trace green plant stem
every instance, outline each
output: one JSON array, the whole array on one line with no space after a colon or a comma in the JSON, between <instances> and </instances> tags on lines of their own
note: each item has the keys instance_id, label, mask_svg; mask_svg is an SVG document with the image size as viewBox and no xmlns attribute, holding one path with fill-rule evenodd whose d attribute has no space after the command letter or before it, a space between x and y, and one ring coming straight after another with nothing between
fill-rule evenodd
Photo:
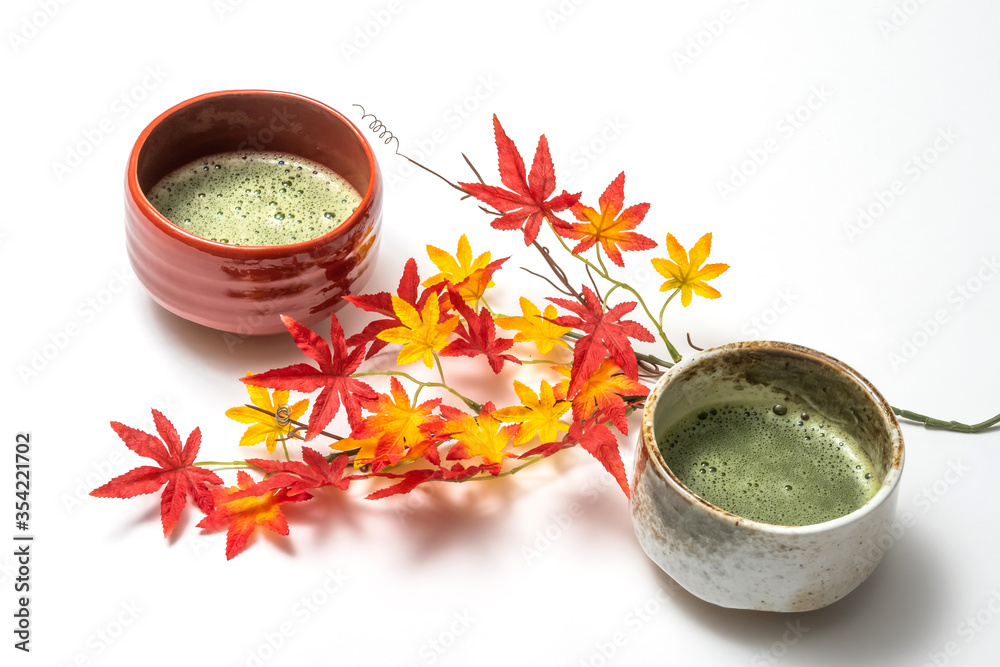
<instances>
[{"instance_id":1,"label":"green plant stem","mask_svg":"<svg viewBox=\"0 0 1000 667\"><path fill-rule=\"evenodd\" d=\"M521 364L541 364L558 365L562 365L567 363L554 360L546 359L537 359L535 360L521 360Z\"/></svg>"},{"instance_id":2,"label":"green plant stem","mask_svg":"<svg viewBox=\"0 0 1000 667\"><path fill-rule=\"evenodd\" d=\"M549 226L553 234L566 252L589 267L601 277L611 283L629 292L635 297L650 321L656 328L659 335L675 363L683 358L669 340L658 320L652 314L641 295L630 285L611 278L606 269L603 270L584 257L574 254L549 222ZM598 261L600 257L598 253Z\"/></svg>"},{"instance_id":3,"label":"green plant stem","mask_svg":"<svg viewBox=\"0 0 1000 667\"><path fill-rule=\"evenodd\" d=\"M439 357L436 352L432 353L436 367L437 367L442 385L447 386L443 368Z\"/></svg>"},{"instance_id":4,"label":"green plant stem","mask_svg":"<svg viewBox=\"0 0 1000 667\"><path fill-rule=\"evenodd\" d=\"M446 390L464 402L469 408L474 410L478 413L482 408L480 404L465 396L451 387L441 382L427 382L421 381L406 373L399 371L371 371L354 373L351 377L377 376L391 376L402 377L410 381L419 386L438 388Z\"/></svg>"},{"instance_id":5,"label":"green plant stem","mask_svg":"<svg viewBox=\"0 0 1000 667\"><path fill-rule=\"evenodd\" d=\"M610 276L610 273L603 261L600 245L595 248L596 252L596 258L601 269L604 277ZM605 302L605 308L607 305Z\"/></svg>"},{"instance_id":6,"label":"green plant stem","mask_svg":"<svg viewBox=\"0 0 1000 667\"><path fill-rule=\"evenodd\" d=\"M964 433L975 433L983 431L999 423L1000 423L1000 414L977 424L967 424L955 421L947 421L930 417L908 410L892 407L895 414L905 419L921 423L928 428L934 428L947 430Z\"/></svg>"},{"instance_id":7,"label":"green plant stem","mask_svg":"<svg viewBox=\"0 0 1000 667\"><path fill-rule=\"evenodd\" d=\"M681 290L680 288L677 288L666 300L659 314L658 321L662 329L662 319L665 311L668 305L672 300Z\"/></svg>"}]
</instances>

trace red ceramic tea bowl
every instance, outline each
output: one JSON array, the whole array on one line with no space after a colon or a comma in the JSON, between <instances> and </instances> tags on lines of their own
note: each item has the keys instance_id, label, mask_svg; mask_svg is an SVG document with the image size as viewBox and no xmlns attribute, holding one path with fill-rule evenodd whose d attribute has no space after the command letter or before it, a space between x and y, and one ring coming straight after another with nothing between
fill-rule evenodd
<instances>
[{"instance_id":1,"label":"red ceramic tea bowl","mask_svg":"<svg viewBox=\"0 0 1000 667\"><path fill-rule=\"evenodd\" d=\"M382 213L383 183L371 146L357 128L336 110L309 98L290 93L255 90L211 92L183 102L159 115L139 136L130 155L126 175L126 239L129 258L134 271L152 298L167 310L202 325L242 335L270 334L285 331L278 315L288 315L305 324L316 322L342 303L342 297L360 290L373 272L377 254ZM167 174L190 162L214 153L261 150L288 153L317 162L343 176L364 197L356 211L332 232L309 241L277 246L235 246L198 237L171 223L151 205L146 194Z\"/></svg>"}]
</instances>

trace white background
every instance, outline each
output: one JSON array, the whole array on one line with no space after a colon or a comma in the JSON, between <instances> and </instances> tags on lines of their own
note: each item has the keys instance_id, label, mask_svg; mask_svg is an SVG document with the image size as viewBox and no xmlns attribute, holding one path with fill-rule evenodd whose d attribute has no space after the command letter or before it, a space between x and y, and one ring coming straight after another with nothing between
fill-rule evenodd
<instances>
[{"instance_id":1,"label":"white background","mask_svg":"<svg viewBox=\"0 0 1000 667\"><path fill-rule=\"evenodd\" d=\"M4 216L0 217L0 269L5 287L3 408L2 540L13 534L13 440L19 430L33 435L33 653L13 651L13 547L0 549L0 632L4 664L167 664L266 665L664 664L697 665L987 665L1000 650L1000 574L996 566L998 433L964 436L905 425L907 456L898 510L913 517L872 577L842 602L811 614L783 615L717 609L676 588L643 554L633 537L626 500L595 461L576 449L513 478L377 502L364 501L362 488L289 509L291 537L259 539L247 552L226 563L223 534L200 536L197 511L189 507L172 540L162 539L156 495L125 501L87 498L85 491L143 462L125 449L107 422L150 428L149 408L162 408L184 436L197 425L205 433L201 458L232 459L263 452L236 448L243 427L222 414L247 398L238 376L301 360L288 336L246 341L230 351L221 335L162 312L127 273L121 191L126 157L136 136L161 110L205 91L240 88L286 89L320 99L360 120L359 102L400 136L402 150L455 179L471 180L459 154L467 154L496 183L491 115L495 111L528 160L540 133L548 136L561 183L593 205L606 184L625 169L627 202L653 204L641 230L661 243L669 230L687 247L708 230L715 234L712 258L733 267L714 283L724 298L672 311L667 329L682 351L686 331L702 347L755 337L792 341L833 354L865 374L894 405L959 421L980 421L1000 410L998 236L1000 157L1000 7L986 0L959 2L679 2L514 0L490 6L456 1L293 2L182 0L166 3L8 0L2 18ZM551 292L515 267L538 265L516 236L489 229L488 218L429 175L400 175L404 162L381 144L376 149L388 180L380 267L369 291L394 288L405 259L416 254L423 277L434 269L422 251L425 242L454 251L460 232L468 233L475 251L511 257L492 302L513 311L519 293L540 300ZM660 280L648 271L652 253L626 254L631 282L655 301ZM770 139L777 150L727 198L718 188ZM484 399L509 400L511 373L471 388ZM851 237L861 207L882 213ZM80 332L55 353L49 345L74 323ZM899 180L898 195L880 212L877 197ZM620 440L630 474L634 436ZM331 573L347 580L329 595ZM348 331L362 321L344 310ZM564 521L573 502L583 511Z\"/></svg>"}]
</instances>

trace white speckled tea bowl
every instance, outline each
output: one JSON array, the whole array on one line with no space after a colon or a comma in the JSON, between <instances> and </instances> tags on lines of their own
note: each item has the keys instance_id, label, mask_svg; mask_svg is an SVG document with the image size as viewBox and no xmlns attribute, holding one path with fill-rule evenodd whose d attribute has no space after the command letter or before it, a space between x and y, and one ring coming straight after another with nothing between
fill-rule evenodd
<instances>
[{"instance_id":1,"label":"white speckled tea bowl","mask_svg":"<svg viewBox=\"0 0 1000 667\"><path fill-rule=\"evenodd\" d=\"M644 552L686 590L706 601L724 607L797 613L824 607L844 597L870 575L881 558L882 550L870 548L889 531L894 516L904 451L899 426L890 406L871 384L850 367L826 355L801 346L772 342L745 342L710 349L682 361L663 375L650 394L644 409L631 491L631 510L635 532ZM859 443L881 477L881 487L868 502L847 515L826 522L802 526L771 525L736 516L697 496L669 469L657 446L660 435L678 420L702 406L740 400L748 396L781 403L790 400L809 405L816 416L838 426Z\"/></svg>"}]
</instances>

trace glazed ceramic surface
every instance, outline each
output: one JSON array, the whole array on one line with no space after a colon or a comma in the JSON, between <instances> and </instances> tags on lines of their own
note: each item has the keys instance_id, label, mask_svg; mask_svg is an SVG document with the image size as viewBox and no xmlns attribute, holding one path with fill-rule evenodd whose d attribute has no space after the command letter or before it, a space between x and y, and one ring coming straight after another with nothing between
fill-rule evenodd
<instances>
[{"instance_id":1,"label":"glazed ceramic surface","mask_svg":"<svg viewBox=\"0 0 1000 667\"><path fill-rule=\"evenodd\" d=\"M285 330L277 315L286 314L305 324L315 323L341 304L344 296L358 291L372 274L377 253L382 213L383 184L372 149L358 129L337 111L312 99L288 93L250 90L209 93L184 102L159 115L140 135L129 158L126 176L126 237L128 254L135 273L154 300L173 313L206 326L243 335L268 334ZM318 162L343 176L364 196L361 205L344 223L328 234L307 242L276 246L237 246L214 242L193 235L172 224L151 205L145 195L165 174L209 154L241 150L264 150L290 153Z\"/></svg>"},{"instance_id":2,"label":"glazed ceramic surface","mask_svg":"<svg viewBox=\"0 0 1000 667\"><path fill-rule=\"evenodd\" d=\"M678 364L661 378L646 401L632 484L631 509L635 533L646 554L683 587L703 600L725 607L795 613L820 608L841 599L868 577L881 559L881 551L870 547L889 531L893 519L903 459L903 442L893 411L873 386L851 368L826 355L800 346L770 342L734 343L702 352ZM667 466L657 446L658 436L679 419L702 406L741 399L750 395L779 403L792 400L810 405L815 415L836 424L859 442L881 476L881 488L864 506L845 516L822 523L795 527L764 524L742 518L713 505L691 492Z\"/></svg>"}]
</instances>

